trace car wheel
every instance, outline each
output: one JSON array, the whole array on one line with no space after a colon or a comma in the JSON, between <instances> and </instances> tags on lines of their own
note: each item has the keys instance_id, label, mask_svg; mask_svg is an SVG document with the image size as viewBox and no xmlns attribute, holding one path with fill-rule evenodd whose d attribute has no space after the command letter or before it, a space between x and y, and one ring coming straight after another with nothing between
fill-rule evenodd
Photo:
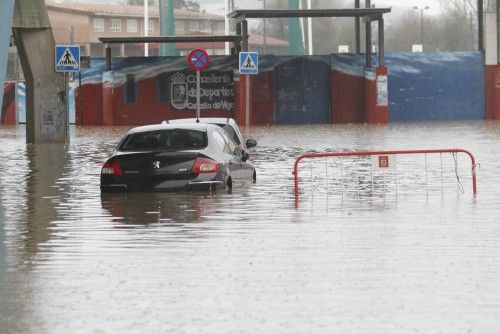
<instances>
[{"instance_id":1,"label":"car wheel","mask_svg":"<svg viewBox=\"0 0 500 334\"><path fill-rule=\"evenodd\" d=\"M231 194L232 193L232 189L233 185L232 179L233 178L229 177L226 183L226 187L225 188L228 194Z\"/></svg>"},{"instance_id":2,"label":"car wheel","mask_svg":"<svg viewBox=\"0 0 500 334\"><path fill-rule=\"evenodd\" d=\"M256 171L253 172L253 178L252 176L253 183L256 183Z\"/></svg>"}]
</instances>

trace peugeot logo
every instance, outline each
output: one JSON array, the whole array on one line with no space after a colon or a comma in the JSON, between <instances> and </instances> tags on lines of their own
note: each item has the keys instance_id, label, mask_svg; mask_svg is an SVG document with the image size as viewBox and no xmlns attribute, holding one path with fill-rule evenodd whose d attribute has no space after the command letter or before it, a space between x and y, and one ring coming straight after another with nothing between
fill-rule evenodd
<instances>
[{"instance_id":1,"label":"peugeot logo","mask_svg":"<svg viewBox=\"0 0 500 334\"><path fill-rule=\"evenodd\" d=\"M160 167L160 161L154 161L152 164L153 168L155 169L159 169Z\"/></svg>"}]
</instances>

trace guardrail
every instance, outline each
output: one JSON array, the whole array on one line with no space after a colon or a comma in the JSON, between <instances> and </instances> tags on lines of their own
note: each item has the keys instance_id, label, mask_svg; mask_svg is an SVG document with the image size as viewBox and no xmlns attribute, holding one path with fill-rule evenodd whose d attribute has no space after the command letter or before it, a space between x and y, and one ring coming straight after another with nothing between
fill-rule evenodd
<instances>
[{"instance_id":1,"label":"guardrail","mask_svg":"<svg viewBox=\"0 0 500 334\"><path fill-rule=\"evenodd\" d=\"M299 156L295 161L293 174L294 178L295 207L298 208L299 200L299 163L306 159L314 159L332 157L373 156L379 156L379 167L389 167L389 156L419 154L424 154L426 157L426 169L427 167L427 154L438 154L449 153L455 155L458 153L464 153L470 157L471 162L472 184L472 192L475 197L477 193L476 170L477 166L475 158L472 153L464 149L434 149L430 150L404 150L382 151L343 152L329 153L310 153ZM458 173L457 175L457 181L458 179Z\"/></svg>"}]
</instances>

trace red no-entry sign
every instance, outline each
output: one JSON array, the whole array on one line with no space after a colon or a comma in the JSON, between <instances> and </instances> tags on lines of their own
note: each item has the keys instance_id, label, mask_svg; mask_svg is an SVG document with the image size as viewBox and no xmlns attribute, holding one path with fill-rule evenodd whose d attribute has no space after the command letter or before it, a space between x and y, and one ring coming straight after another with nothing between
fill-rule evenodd
<instances>
[{"instance_id":1,"label":"red no-entry sign","mask_svg":"<svg viewBox=\"0 0 500 334\"><path fill-rule=\"evenodd\" d=\"M190 51L187 57L187 62L189 67L195 71L199 71L203 70L207 68L209 64L209 56L207 52L205 50L201 49L197 49Z\"/></svg>"}]
</instances>

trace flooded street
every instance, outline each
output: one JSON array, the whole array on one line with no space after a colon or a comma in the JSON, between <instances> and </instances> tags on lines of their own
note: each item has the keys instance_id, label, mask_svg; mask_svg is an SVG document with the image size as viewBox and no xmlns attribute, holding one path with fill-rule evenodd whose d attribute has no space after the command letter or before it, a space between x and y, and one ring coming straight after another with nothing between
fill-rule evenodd
<instances>
[{"instance_id":1,"label":"flooded street","mask_svg":"<svg viewBox=\"0 0 500 334\"><path fill-rule=\"evenodd\" d=\"M71 142L68 147L53 145L25 145L25 126L0 128L0 333L11 333L408 333L499 333L500 326L500 122L495 122L392 124L388 126L346 125L271 126L249 128L247 136L257 140L258 146L251 150L251 159L257 170L257 183L235 188L232 193L101 194L99 188L100 168L128 128L71 128ZM306 152L425 149L461 147L473 153L480 164L477 174L478 195L475 201L464 173L464 192L431 197L419 200L404 189L426 189L418 180L399 175L400 197L368 202L362 197L346 203L326 203L323 197L310 198L305 187L299 208L295 209L292 171L295 158ZM329 192L339 195L334 187Z\"/></svg>"}]
</instances>

